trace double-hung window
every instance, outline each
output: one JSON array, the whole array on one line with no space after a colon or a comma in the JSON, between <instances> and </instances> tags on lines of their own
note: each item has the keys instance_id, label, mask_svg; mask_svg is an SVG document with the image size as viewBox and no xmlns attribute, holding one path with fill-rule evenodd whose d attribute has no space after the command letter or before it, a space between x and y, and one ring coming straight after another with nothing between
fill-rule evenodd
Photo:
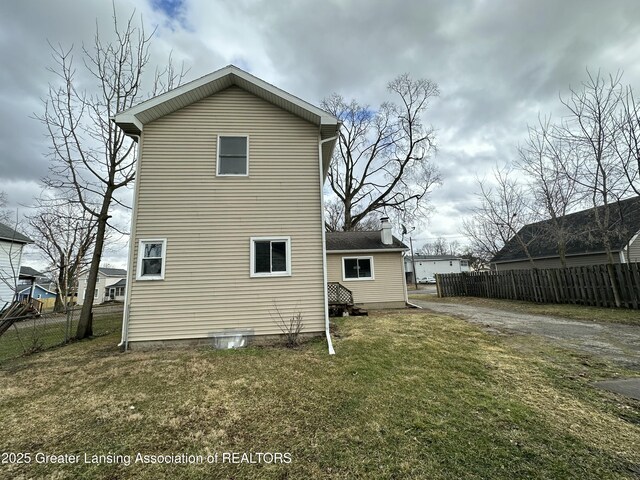
<instances>
[{"instance_id":1,"label":"double-hung window","mask_svg":"<svg viewBox=\"0 0 640 480\"><path fill-rule=\"evenodd\" d=\"M251 237L250 258L251 266L250 277L275 276L291 276L291 258L290 237Z\"/></svg>"},{"instance_id":2,"label":"double-hung window","mask_svg":"<svg viewBox=\"0 0 640 480\"><path fill-rule=\"evenodd\" d=\"M374 280L373 257L343 257L343 281L360 280Z\"/></svg>"},{"instance_id":3,"label":"double-hung window","mask_svg":"<svg viewBox=\"0 0 640 480\"><path fill-rule=\"evenodd\" d=\"M140 240L138 251L137 280L160 280L164 279L166 254L166 239L155 239L151 240Z\"/></svg>"},{"instance_id":4,"label":"double-hung window","mask_svg":"<svg viewBox=\"0 0 640 480\"><path fill-rule=\"evenodd\" d=\"M218 136L217 159L217 176L248 176L248 165L249 161L248 146L248 136Z\"/></svg>"}]
</instances>

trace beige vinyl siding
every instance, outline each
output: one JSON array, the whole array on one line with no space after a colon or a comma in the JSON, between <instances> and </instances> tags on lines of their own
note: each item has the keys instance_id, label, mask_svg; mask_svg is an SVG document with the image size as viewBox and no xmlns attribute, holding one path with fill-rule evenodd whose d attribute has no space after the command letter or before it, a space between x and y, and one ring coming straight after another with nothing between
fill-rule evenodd
<instances>
[{"instance_id":1,"label":"beige vinyl siding","mask_svg":"<svg viewBox=\"0 0 640 480\"><path fill-rule=\"evenodd\" d=\"M282 333L274 320L276 306L285 317L301 311L305 332L324 331L324 297L317 127L237 87L232 87L146 125L143 131L132 264L136 269L139 240L166 238L166 272L163 281L135 280L135 269L130 294L129 341L198 338L208 337L225 329L250 329L257 335ZM291 277L250 278L250 237L291 236ZM249 135L249 177L216 177L217 135Z\"/></svg>"},{"instance_id":2,"label":"beige vinyl siding","mask_svg":"<svg viewBox=\"0 0 640 480\"><path fill-rule=\"evenodd\" d=\"M360 304L402 302L406 301L404 285L403 261L402 254L398 252L374 253L353 251L353 253L335 253L327 252L327 273L329 282L338 282L353 292L355 303ZM359 280L343 281L342 261L343 257L373 257L374 280Z\"/></svg>"},{"instance_id":3,"label":"beige vinyl siding","mask_svg":"<svg viewBox=\"0 0 640 480\"><path fill-rule=\"evenodd\" d=\"M566 257L566 264L568 267L583 266L608 263L607 254L594 254L592 255L579 255ZM531 268L531 263L528 261L518 261L520 262L499 263L495 265L498 271L521 269L527 269ZM561 268L562 266L559 257L554 258L540 259L533 260L536 268ZM618 252L614 252L614 257L615 263L619 263L620 259Z\"/></svg>"}]
</instances>

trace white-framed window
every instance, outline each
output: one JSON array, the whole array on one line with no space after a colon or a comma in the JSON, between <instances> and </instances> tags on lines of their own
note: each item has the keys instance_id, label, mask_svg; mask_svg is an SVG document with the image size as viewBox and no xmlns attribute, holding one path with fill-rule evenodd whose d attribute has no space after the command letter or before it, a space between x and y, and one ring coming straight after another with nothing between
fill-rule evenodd
<instances>
[{"instance_id":1,"label":"white-framed window","mask_svg":"<svg viewBox=\"0 0 640 480\"><path fill-rule=\"evenodd\" d=\"M218 138L216 167L218 176L248 176L249 172L249 139L248 135L219 135Z\"/></svg>"},{"instance_id":2,"label":"white-framed window","mask_svg":"<svg viewBox=\"0 0 640 480\"><path fill-rule=\"evenodd\" d=\"M369 256L364 257L342 257L343 279L345 281L372 280L374 279L374 266L373 257Z\"/></svg>"},{"instance_id":3,"label":"white-framed window","mask_svg":"<svg viewBox=\"0 0 640 480\"><path fill-rule=\"evenodd\" d=\"M136 280L163 280L165 275L166 251L167 239L139 239L138 254L137 271Z\"/></svg>"},{"instance_id":4,"label":"white-framed window","mask_svg":"<svg viewBox=\"0 0 640 480\"><path fill-rule=\"evenodd\" d=\"M95 289L94 294L94 298L98 298L98 289Z\"/></svg>"},{"instance_id":5,"label":"white-framed window","mask_svg":"<svg viewBox=\"0 0 640 480\"><path fill-rule=\"evenodd\" d=\"M250 242L250 277L291 276L291 241L289 236L284 237L251 237Z\"/></svg>"}]
</instances>

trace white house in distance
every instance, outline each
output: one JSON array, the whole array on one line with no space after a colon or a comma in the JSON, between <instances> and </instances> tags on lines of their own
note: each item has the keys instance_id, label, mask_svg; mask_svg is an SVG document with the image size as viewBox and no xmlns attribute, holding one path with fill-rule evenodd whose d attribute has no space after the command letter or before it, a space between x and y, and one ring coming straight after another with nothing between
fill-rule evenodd
<instances>
[{"instance_id":1,"label":"white house in distance","mask_svg":"<svg viewBox=\"0 0 640 480\"><path fill-rule=\"evenodd\" d=\"M410 255L405 257L405 270L409 279L413 282L413 268L415 264L416 276L418 283L434 283L436 274L468 272L470 270L468 260L456 256L448 255L415 255L413 263Z\"/></svg>"},{"instance_id":2,"label":"white house in distance","mask_svg":"<svg viewBox=\"0 0 640 480\"><path fill-rule=\"evenodd\" d=\"M127 271L124 269L101 267L100 266L95 291L93 292L94 298L94 304L101 304L107 301L119 301L123 302L125 298L126 281ZM78 304L82 306L87 293L86 288L88 277L88 272L79 278L78 283Z\"/></svg>"},{"instance_id":3,"label":"white house in distance","mask_svg":"<svg viewBox=\"0 0 640 480\"><path fill-rule=\"evenodd\" d=\"M16 296L15 287L18 282L22 258L22 252L25 245L33 243L31 239L2 223L0 223L0 310L2 310L5 304L13 302Z\"/></svg>"}]
</instances>

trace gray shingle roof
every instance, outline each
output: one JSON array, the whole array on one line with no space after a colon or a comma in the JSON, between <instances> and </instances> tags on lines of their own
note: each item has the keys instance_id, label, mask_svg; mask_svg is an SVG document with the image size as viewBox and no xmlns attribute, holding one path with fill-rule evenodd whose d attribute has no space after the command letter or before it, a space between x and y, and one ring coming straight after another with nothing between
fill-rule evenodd
<instances>
[{"instance_id":1,"label":"gray shingle roof","mask_svg":"<svg viewBox=\"0 0 640 480\"><path fill-rule=\"evenodd\" d=\"M15 243L21 243L25 244L34 242L31 239L15 230L7 225L0 222L0 239L12 241Z\"/></svg>"},{"instance_id":2,"label":"gray shingle roof","mask_svg":"<svg viewBox=\"0 0 640 480\"><path fill-rule=\"evenodd\" d=\"M569 236L566 246L566 255L580 255L605 252L603 240L596 230L594 215L594 208L581 211L566 215L564 221ZM611 222L614 228L609 238L613 252L620 251L640 229L640 197L634 197L610 205ZM551 219L524 226L519 232L532 258L558 257L557 245L550 233ZM527 258L522 248L514 235L496 255L490 262L522 261ZM605 207L600 206L597 211L602 215Z\"/></svg>"},{"instance_id":3,"label":"gray shingle roof","mask_svg":"<svg viewBox=\"0 0 640 480\"><path fill-rule=\"evenodd\" d=\"M107 288L120 287L126 287L126 279L121 279L116 283L108 286Z\"/></svg>"},{"instance_id":4,"label":"gray shingle roof","mask_svg":"<svg viewBox=\"0 0 640 480\"><path fill-rule=\"evenodd\" d=\"M99 269L99 273L106 276L121 276L126 277L127 273L127 271L123 269L114 268L100 267Z\"/></svg>"},{"instance_id":5,"label":"gray shingle roof","mask_svg":"<svg viewBox=\"0 0 640 480\"><path fill-rule=\"evenodd\" d=\"M414 258L416 259L414 260L459 260L462 258L461 257L453 255L428 255L416 254Z\"/></svg>"},{"instance_id":6,"label":"gray shingle roof","mask_svg":"<svg viewBox=\"0 0 640 480\"><path fill-rule=\"evenodd\" d=\"M45 274L27 266L21 266L20 269L20 273L19 271L20 276L33 277L43 277L46 275Z\"/></svg>"},{"instance_id":7,"label":"gray shingle roof","mask_svg":"<svg viewBox=\"0 0 640 480\"><path fill-rule=\"evenodd\" d=\"M347 250L378 250L401 249L407 249L408 247L394 237L392 245L386 245L382 243L380 231L355 231L341 232L326 232L326 251Z\"/></svg>"}]
</instances>

